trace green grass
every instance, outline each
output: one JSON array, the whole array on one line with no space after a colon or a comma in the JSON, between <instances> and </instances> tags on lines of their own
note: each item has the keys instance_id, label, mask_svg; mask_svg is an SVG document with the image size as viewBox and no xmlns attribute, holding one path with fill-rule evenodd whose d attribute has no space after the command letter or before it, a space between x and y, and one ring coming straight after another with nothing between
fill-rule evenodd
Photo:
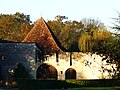
<instances>
[{"instance_id":1,"label":"green grass","mask_svg":"<svg viewBox=\"0 0 120 90\"><path fill-rule=\"evenodd\" d=\"M120 87L83 87L79 88L75 88L71 90L120 90ZM67 89L70 90L72 89Z\"/></svg>"}]
</instances>

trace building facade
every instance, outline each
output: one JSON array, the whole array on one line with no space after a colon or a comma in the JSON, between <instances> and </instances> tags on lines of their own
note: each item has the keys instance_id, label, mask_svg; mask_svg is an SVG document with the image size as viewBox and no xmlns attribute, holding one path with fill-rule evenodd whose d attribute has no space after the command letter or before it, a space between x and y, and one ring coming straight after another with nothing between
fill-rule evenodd
<instances>
[{"instance_id":1,"label":"building facade","mask_svg":"<svg viewBox=\"0 0 120 90\"><path fill-rule=\"evenodd\" d=\"M72 52L68 51L63 47L61 45L59 41L52 31L49 28L43 18L40 18L22 42L18 43L6 41L6 42L1 41L0 44L0 56L1 74L2 76L4 81L9 81L9 73L14 73L14 69L16 68L17 63L21 63L29 72L31 76L31 78L36 79L55 79L59 80L70 79L95 79L106 78L110 78L108 72L104 72L103 74L103 67L110 69L112 69L106 63L102 61L102 57L98 56L100 55L92 54L89 53L87 54L80 52Z\"/></svg>"}]
</instances>

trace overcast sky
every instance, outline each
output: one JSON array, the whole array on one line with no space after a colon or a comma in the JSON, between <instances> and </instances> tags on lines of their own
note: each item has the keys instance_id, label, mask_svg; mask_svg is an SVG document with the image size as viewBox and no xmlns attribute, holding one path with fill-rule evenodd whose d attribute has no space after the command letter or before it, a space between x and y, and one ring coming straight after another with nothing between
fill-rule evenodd
<instances>
[{"instance_id":1,"label":"overcast sky","mask_svg":"<svg viewBox=\"0 0 120 90\"><path fill-rule=\"evenodd\" d=\"M7 14L14 14L16 12L24 13L25 14L29 14L31 17L31 19L33 22L40 18L41 16L46 20L53 20L56 15L63 15L67 16L69 20L75 20L79 21L84 18L92 18L101 20L101 22L106 23L104 24L110 26L112 21L110 18L116 17L118 16L117 11L119 11L120 13L120 0L0 0L0 13Z\"/></svg>"}]
</instances>

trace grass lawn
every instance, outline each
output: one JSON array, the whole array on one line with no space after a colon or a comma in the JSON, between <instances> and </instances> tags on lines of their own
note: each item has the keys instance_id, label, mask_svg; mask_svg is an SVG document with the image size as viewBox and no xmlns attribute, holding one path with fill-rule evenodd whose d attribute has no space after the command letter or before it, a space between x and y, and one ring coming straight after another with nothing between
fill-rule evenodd
<instances>
[{"instance_id":1,"label":"grass lawn","mask_svg":"<svg viewBox=\"0 0 120 90\"><path fill-rule=\"evenodd\" d=\"M75 88L61 89L36 89L39 90L120 90L120 87L82 87L80 88ZM2 88L1 86L0 90L20 90L17 88L12 88L4 87ZM32 90L31 88L30 90Z\"/></svg>"},{"instance_id":2,"label":"grass lawn","mask_svg":"<svg viewBox=\"0 0 120 90\"><path fill-rule=\"evenodd\" d=\"M82 87L80 88L68 89L69 90L120 90L120 87Z\"/></svg>"}]
</instances>

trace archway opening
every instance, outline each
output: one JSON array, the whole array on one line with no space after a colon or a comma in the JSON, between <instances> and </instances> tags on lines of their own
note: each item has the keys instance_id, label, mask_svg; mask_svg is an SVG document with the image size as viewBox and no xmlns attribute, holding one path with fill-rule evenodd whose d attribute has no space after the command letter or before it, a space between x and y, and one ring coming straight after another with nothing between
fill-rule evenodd
<instances>
[{"instance_id":1,"label":"archway opening","mask_svg":"<svg viewBox=\"0 0 120 90\"><path fill-rule=\"evenodd\" d=\"M76 79L76 70L72 68L70 68L66 70L65 75L65 79Z\"/></svg>"},{"instance_id":2,"label":"archway opening","mask_svg":"<svg viewBox=\"0 0 120 90\"><path fill-rule=\"evenodd\" d=\"M37 73L36 78L39 79L53 79L57 80L57 76L58 76L57 70L54 66L46 64L45 62L44 64L40 65L37 70Z\"/></svg>"}]
</instances>

